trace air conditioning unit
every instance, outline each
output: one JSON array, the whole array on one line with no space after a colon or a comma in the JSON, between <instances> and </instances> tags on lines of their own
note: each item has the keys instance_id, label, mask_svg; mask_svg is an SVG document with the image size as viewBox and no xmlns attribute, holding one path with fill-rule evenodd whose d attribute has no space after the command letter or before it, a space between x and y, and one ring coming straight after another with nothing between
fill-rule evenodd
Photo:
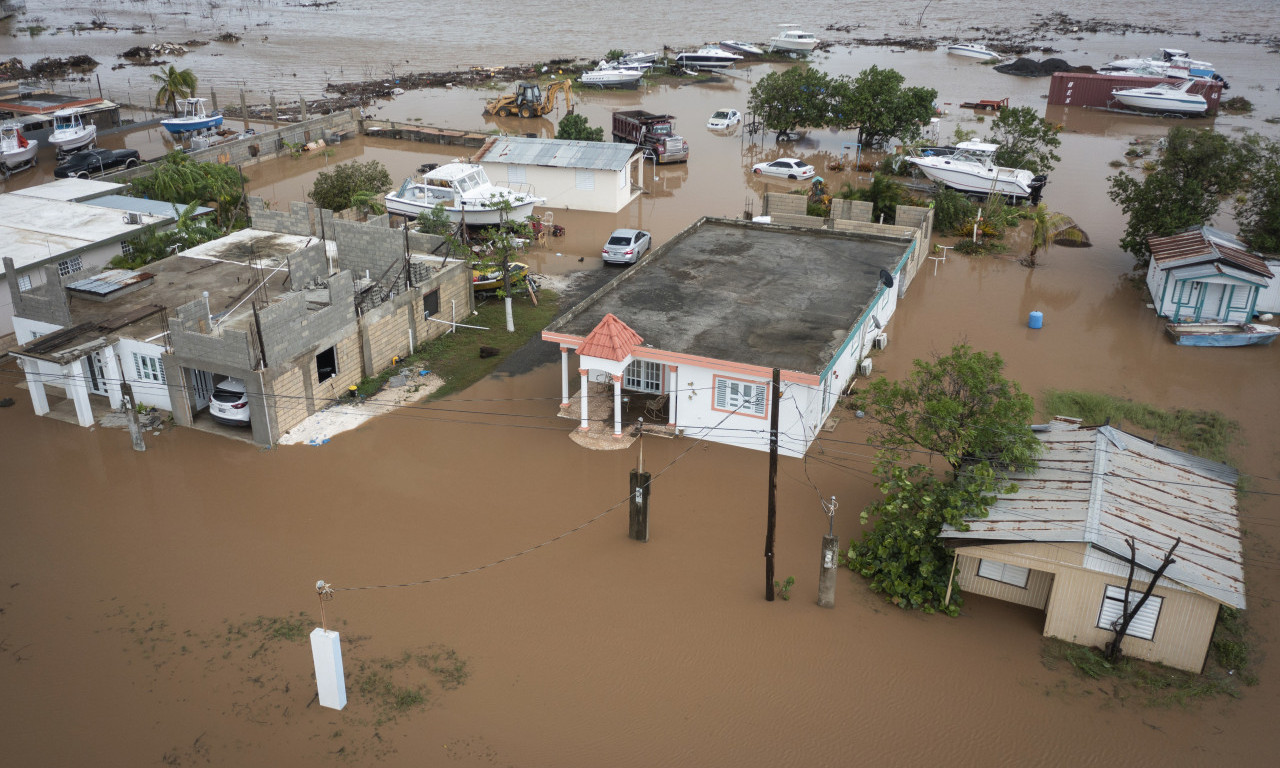
<instances>
[{"instance_id":1,"label":"air conditioning unit","mask_svg":"<svg viewBox=\"0 0 1280 768\"><path fill-rule=\"evenodd\" d=\"M873 361L868 358L864 358L859 365L859 370L862 376L868 376L871 372L873 368Z\"/></svg>"},{"instance_id":2,"label":"air conditioning unit","mask_svg":"<svg viewBox=\"0 0 1280 768\"><path fill-rule=\"evenodd\" d=\"M124 215L123 220L124 223L130 225L138 225L142 224L142 217L141 213L130 211Z\"/></svg>"},{"instance_id":3,"label":"air conditioning unit","mask_svg":"<svg viewBox=\"0 0 1280 768\"><path fill-rule=\"evenodd\" d=\"M880 333L873 339L873 347L877 349L886 349L888 342L888 336L884 333Z\"/></svg>"}]
</instances>

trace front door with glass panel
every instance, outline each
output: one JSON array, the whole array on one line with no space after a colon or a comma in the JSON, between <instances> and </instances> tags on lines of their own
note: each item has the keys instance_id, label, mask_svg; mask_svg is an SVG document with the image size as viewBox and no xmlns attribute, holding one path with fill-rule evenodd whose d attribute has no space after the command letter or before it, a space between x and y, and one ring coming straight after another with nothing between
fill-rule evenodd
<instances>
[{"instance_id":1,"label":"front door with glass panel","mask_svg":"<svg viewBox=\"0 0 1280 768\"><path fill-rule=\"evenodd\" d=\"M657 362L640 360L636 360L629 364L624 373L623 386L628 390L656 393L662 393L662 364Z\"/></svg>"},{"instance_id":2,"label":"front door with glass panel","mask_svg":"<svg viewBox=\"0 0 1280 768\"><path fill-rule=\"evenodd\" d=\"M99 395L108 395L104 361L100 351L91 353L85 360L85 366L88 372L89 384L88 388L91 393Z\"/></svg>"}]
</instances>

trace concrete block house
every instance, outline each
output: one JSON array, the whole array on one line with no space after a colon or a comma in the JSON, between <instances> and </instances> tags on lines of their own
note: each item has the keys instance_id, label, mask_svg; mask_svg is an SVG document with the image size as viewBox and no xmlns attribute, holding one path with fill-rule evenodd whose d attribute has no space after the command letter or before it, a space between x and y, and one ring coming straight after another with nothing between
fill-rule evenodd
<instances>
[{"instance_id":1,"label":"concrete block house","mask_svg":"<svg viewBox=\"0 0 1280 768\"><path fill-rule=\"evenodd\" d=\"M1180 538L1172 566L1166 570L1129 627L1122 645L1124 654L1198 673L1203 667L1220 605L1245 608L1242 544L1236 497L1236 472L1229 467L1161 446L1108 426L1084 428L1077 420L1060 418L1036 431L1045 448L1035 472L1014 478L1019 490L998 497L986 518L971 520L967 532L948 527L940 534L956 549L955 585L968 592L1028 606L1044 612L1043 635L1101 648L1115 636L1111 625L1122 612L1130 555L1127 539L1134 541L1137 555L1131 605L1151 581L1165 553Z\"/></svg>"},{"instance_id":2,"label":"concrete block house","mask_svg":"<svg viewBox=\"0 0 1280 768\"><path fill-rule=\"evenodd\" d=\"M781 376L780 453L803 456L854 376L871 372L870 349L887 343L886 327L928 247L920 228L880 226L871 234L704 218L649 254L549 326L542 337L561 346L561 415L580 416L579 430L590 430L590 398L613 396L613 435L623 435L624 399L648 398L650 414L675 433L760 450L768 450L772 370L778 367ZM569 395L573 369L580 384L577 396Z\"/></svg>"},{"instance_id":3,"label":"concrete block house","mask_svg":"<svg viewBox=\"0 0 1280 768\"><path fill-rule=\"evenodd\" d=\"M545 207L617 213L640 194L642 155L635 145L625 143L576 141L507 136L492 137L473 157L473 161L483 166L493 183L518 189L525 188L546 199Z\"/></svg>"}]
</instances>

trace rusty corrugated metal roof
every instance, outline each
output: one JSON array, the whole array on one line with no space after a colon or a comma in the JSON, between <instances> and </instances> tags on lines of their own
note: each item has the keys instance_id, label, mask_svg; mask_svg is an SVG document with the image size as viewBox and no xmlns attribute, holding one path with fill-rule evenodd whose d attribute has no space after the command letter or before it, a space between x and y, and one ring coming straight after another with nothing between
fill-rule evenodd
<instances>
[{"instance_id":1,"label":"rusty corrugated metal roof","mask_svg":"<svg viewBox=\"0 0 1280 768\"><path fill-rule=\"evenodd\" d=\"M1237 609L1245 606L1242 548L1236 494L1237 473L1232 468L1149 442L1110 427L1085 428L1075 424L1055 423L1053 429L1037 433L1045 448L1037 472L1013 477L1019 490L996 498L987 518L971 521L968 532L945 527L942 537L954 539L1053 542L1084 542L1120 558L1128 558L1127 538L1135 541L1138 565L1153 573L1176 538L1182 540L1164 577ZM1086 567L1098 570L1086 559Z\"/></svg>"},{"instance_id":2,"label":"rusty corrugated metal roof","mask_svg":"<svg viewBox=\"0 0 1280 768\"><path fill-rule=\"evenodd\" d=\"M1270 278L1274 276L1264 260L1259 256L1216 238L1208 237L1201 227L1165 237L1149 237L1148 244L1153 259L1158 265L1176 261L1194 261L1197 257L1224 261L1264 277Z\"/></svg>"},{"instance_id":3,"label":"rusty corrugated metal roof","mask_svg":"<svg viewBox=\"0 0 1280 768\"><path fill-rule=\"evenodd\" d=\"M493 139L473 157L473 162L487 162L585 169L619 171L623 169L637 149L635 145L624 143L550 139L504 136Z\"/></svg>"}]
</instances>

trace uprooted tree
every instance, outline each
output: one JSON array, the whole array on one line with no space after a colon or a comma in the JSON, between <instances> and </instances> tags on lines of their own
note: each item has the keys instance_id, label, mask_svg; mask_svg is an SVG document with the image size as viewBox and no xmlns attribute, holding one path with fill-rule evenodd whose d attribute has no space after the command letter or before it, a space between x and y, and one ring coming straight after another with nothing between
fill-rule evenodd
<instances>
[{"instance_id":1,"label":"uprooted tree","mask_svg":"<svg viewBox=\"0 0 1280 768\"><path fill-rule=\"evenodd\" d=\"M854 396L851 406L866 413L878 451L875 471L884 497L861 512L862 523L876 522L860 541L851 543L846 553L847 566L869 579L871 588L899 607L957 614L961 602L957 594L947 600L952 555L937 537L945 524L966 531L966 519L983 517L995 494L1014 490L1008 474L1033 469L1042 446L1029 428L1034 412L1033 399L1003 375L1003 362L998 354L987 354L959 344L948 355L914 363L913 372L902 382L879 377ZM932 454L942 457L951 469L941 476L926 461Z\"/></svg>"},{"instance_id":2,"label":"uprooted tree","mask_svg":"<svg viewBox=\"0 0 1280 768\"><path fill-rule=\"evenodd\" d=\"M344 210L351 207L359 200L368 201L390 190L393 185L392 178L383 164L375 159L365 162L355 161L337 165L330 171L320 171L308 195L318 207L334 211Z\"/></svg>"}]
</instances>

